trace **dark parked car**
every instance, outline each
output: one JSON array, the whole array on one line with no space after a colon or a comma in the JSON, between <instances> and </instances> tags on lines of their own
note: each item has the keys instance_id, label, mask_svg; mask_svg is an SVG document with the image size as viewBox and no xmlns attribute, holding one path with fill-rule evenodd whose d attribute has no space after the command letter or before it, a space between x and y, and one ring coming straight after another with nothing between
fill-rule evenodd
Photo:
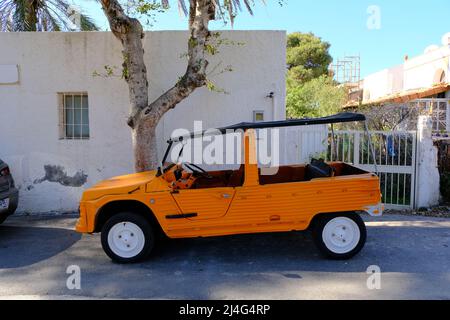
<instances>
[{"instance_id":1,"label":"dark parked car","mask_svg":"<svg viewBox=\"0 0 450 320\"><path fill-rule=\"evenodd\" d=\"M17 207L18 203L18 189L15 188L14 181L10 171L8 165L0 159L0 223L3 223L6 218L14 213Z\"/></svg>"}]
</instances>

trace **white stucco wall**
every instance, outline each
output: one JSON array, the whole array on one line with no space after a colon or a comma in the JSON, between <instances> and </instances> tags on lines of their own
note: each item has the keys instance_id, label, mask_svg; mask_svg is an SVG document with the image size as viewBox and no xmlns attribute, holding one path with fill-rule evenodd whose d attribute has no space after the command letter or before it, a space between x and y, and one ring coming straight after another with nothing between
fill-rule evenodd
<instances>
[{"instance_id":1,"label":"white stucco wall","mask_svg":"<svg viewBox=\"0 0 450 320\"><path fill-rule=\"evenodd\" d=\"M425 207L426 208L434 206L439 204L440 196L440 179L439 170L437 165L438 161L438 152L437 147L434 146L432 136L432 120L430 116L419 116L418 123L418 138L417 167L416 172L417 176L416 181L416 207L419 208Z\"/></svg>"},{"instance_id":2,"label":"white stucco wall","mask_svg":"<svg viewBox=\"0 0 450 320\"><path fill-rule=\"evenodd\" d=\"M439 49L408 60L404 65L405 70L404 79L404 90L408 90L420 88L427 88L439 83L439 79L436 79L437 73L440 75L441 71L445 71L447 82L449 81L449 70L450 48L446 46Z\"/></svg>"},{"instance_id":3,"label":"white stucco wall","mask_svg":"<svg viewBox=\"0 0 450 320\"><path fill-rule=\"evenodd\" d=\"M402 64L393 68L383 70L370 75L363 79L363 101L373 100L401 91L403 87L404 68Z\"/></svg>"},{"instance_id":4,"label":"white stucco wall","mask_svg":"<svg viewBox=\"0 0 450 320\"><path fill-rule=\"evenodd\" d=\"M110 33L104 32L87 33L0 33L0 65L17 65L19 69L19 84L0 83L0 158L9 163L20 192L19 211L40 212L76 210L83 189L102 179L131 172L133 167L130 132L125 123L128 112L128 92L125 82L119 78L92 77L94 70L101 71L105 65L121 66L121 45ZM212 79L218 87L225 89L230 94L222 94L200 89L165 116L158 128L161 141L165 140L176 127L192 129L194 120L203 120L206 127L222 126L243 121L252 121L253 110L264 110L266 120L285 119L285 31L225 31L222 36L237 42L244 42L243 46L237 45L221 48L220 54L211 60L211 67L221 62L223 66L232 65L235 71L217 76ZM156 98L176 82L185 69L185 61L179 56L186 51L188 33L179 31L147 32L145 39L145 58L148 70L150 93L150 99ZM90 140L59 140L58 117L58 92L88 92L89 98ZM44 177L44 165L61 165L69 177L81 172L87 175L87 182L80 187L63 186L59 183L38 180ZM275 100L265 98L272 90L275 94Z\"/></svg>"},{"instance_id":5,"label":"white stucco wall","mask_svg":"<svg viewBox=\"0 0 450 320\"><path fill-rule=\"evenodd\" d=\"M383 70L366 76L363 81L363 101L375 100L386 96L404 91L425 88L430 88L439 83L439 78L443 71L446 76L446 82L450 82L450 46L443 46L436 50L425 53L419 56L411 58L406 61L401 65Z\"/></svg>"}]
</instances>

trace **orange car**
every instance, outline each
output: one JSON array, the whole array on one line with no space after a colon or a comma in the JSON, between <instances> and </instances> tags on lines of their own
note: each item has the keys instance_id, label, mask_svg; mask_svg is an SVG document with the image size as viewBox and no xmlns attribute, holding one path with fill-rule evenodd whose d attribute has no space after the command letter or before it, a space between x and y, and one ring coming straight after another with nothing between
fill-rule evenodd
<instances>
[{"instance_id":1,"label":"orange car","mask_svg":"<svg viewBox=\"0 0 450 320\"><path fill-rule=\"evenodd\" d=\"M187 138L171 139L163 162L165 166L153 171L117 177L101 182L84 192L80 204L80 215L76 228L77 232L88 233L101 232L101 240L104 251L112 260L123 263L140 261L148 256L154 247L157 233L161 232L170 238L190 238L255 233L297 231L311 229L316 245L326 256L337 259L351 258L363 248L366 238L365 224L358 213L365 212L375 216L383 214L378 176L341 162L326 163L321 160L313 160L310 164L282 166L275 175L262 175L256 160L256 140L255 129L360 121L365 121L365 117L359 114L345 113L325 118L292 120L263 123L245 123L220 129L221 134L239 129L244 132L244 164L237 170L207 172L199 166L189 163L165 163L173 144Z\"/></svg>"}]
</instances>

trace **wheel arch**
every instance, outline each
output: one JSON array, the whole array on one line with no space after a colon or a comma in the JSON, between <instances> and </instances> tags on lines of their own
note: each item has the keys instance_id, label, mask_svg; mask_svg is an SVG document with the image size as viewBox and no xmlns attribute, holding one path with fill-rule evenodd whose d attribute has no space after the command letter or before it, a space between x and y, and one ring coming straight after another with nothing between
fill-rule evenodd
<instances>
[{"instance_id":1,"label":"wheel arch","mask_svg":"<svg viewBox=\"0 0 450 320\"><path fill-rule=\"evenodd\" d=\"M107 203L99 209L96 215L95 219L94 232L100 232L103 226L109 218L121 212L130 212L138 214L143 217L150 222L156 231L164 233L160 224L153 212L147 205L140 201L136 200L115 200Z\"/></svg>"},{"instance_id":2,"label":"wheel arch","mask_svg":"<svg viewBox=\"0 0 450 320\"><path fill-rule=\"evenodd\" d=\"M357 214L366 213L363 211L358 211L354 210L356 211L350 211L324 212L318 213L313 216L309 222L307 229L309 229L313 228L315 224L321 217L329 215L349 214Z\"/></svg>"}]
</instances>

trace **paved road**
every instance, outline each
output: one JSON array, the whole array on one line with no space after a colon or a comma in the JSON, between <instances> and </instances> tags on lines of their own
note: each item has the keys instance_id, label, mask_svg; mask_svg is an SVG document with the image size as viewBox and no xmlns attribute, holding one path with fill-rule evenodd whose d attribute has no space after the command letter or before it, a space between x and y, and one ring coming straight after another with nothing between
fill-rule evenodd
<instances>
[{"instance_id":1,"label":"paved road","mask_svg":"<svg viewBox=\"0 0 450 320\"><path fill-rule=\"evenodd\" d=\"M77 297L175 299L433 299L450 299L450 219L444 219L388 215L379 220L367 219L368 237L366 246L358 256L349 261L332 261L323 259L317 252L307 233L248 235L206 239L168 240L163 242L150 260L144 263L132 265L120 265L112 263L103 253L98 235L80 235L72 231L76 220L72 217L49 218L41 217L13 217L0 228L0 298L66 298ZM69 290L66 286L67 275L66 270L69 265L78 265L81 270L81 290ZM378 265L381 269L381 290L371 290L367 288L367 268L371 265Z\"/></svg>"}]
</instances>

